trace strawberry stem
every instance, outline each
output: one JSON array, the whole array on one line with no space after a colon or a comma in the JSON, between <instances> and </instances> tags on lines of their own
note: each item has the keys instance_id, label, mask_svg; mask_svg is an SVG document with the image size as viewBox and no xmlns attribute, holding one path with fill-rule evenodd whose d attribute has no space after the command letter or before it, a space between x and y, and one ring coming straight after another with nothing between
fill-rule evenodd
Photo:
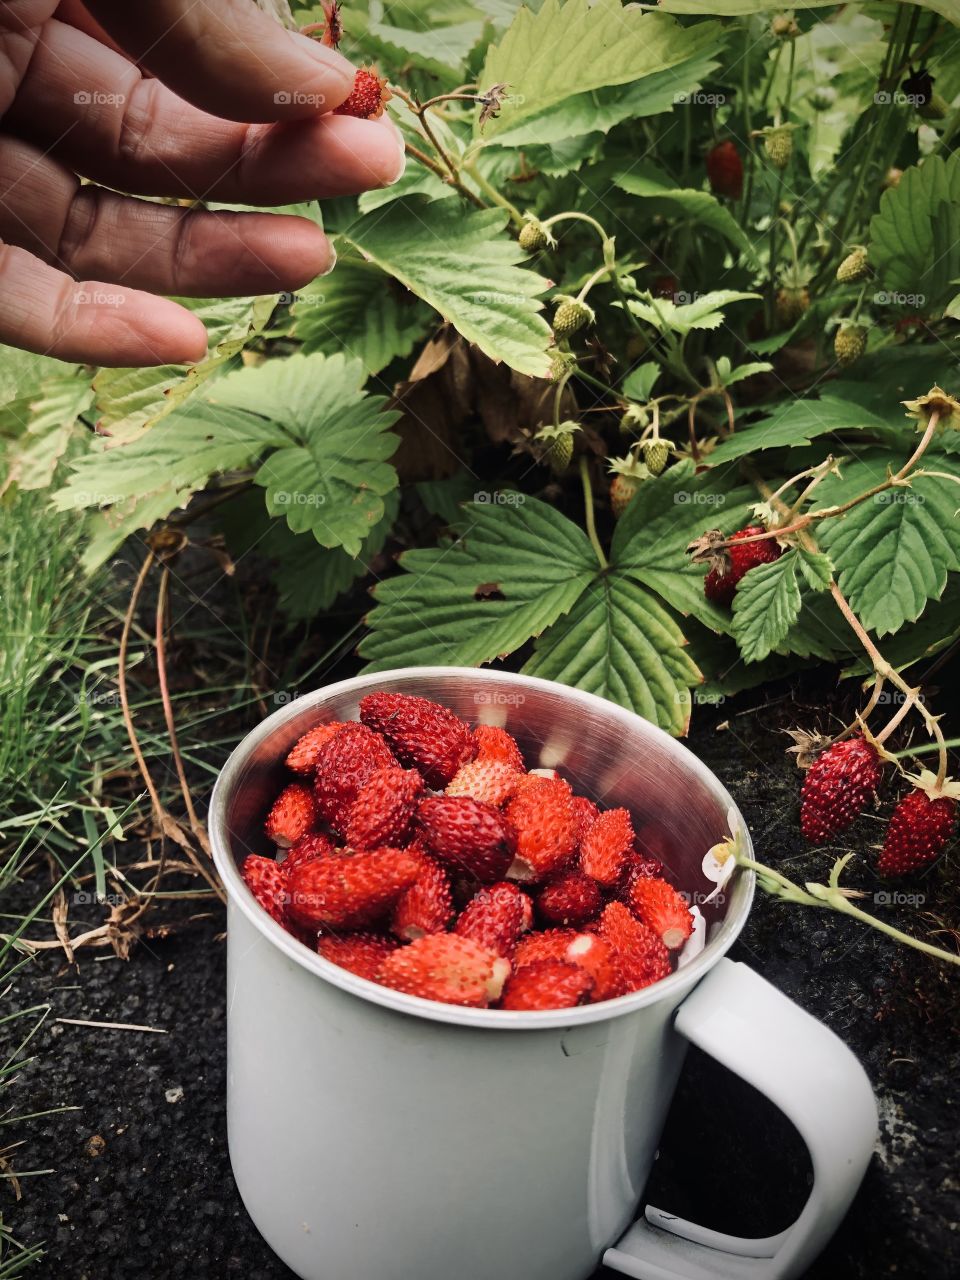
<instances>
[{"instance_id":1,"label":"strawberry stem","mask_svg":"<svg viewBox=\"0 0 960 1280\"><path fill-rule=\"evenodd\" d=\"M609 565L596 531L593 491L589 473L588 461L586 455L582 454L579 461L579 471L583 487L584 495L586 528L588 536L602 570L606 570Z\"/></svg>"}]
</instances>

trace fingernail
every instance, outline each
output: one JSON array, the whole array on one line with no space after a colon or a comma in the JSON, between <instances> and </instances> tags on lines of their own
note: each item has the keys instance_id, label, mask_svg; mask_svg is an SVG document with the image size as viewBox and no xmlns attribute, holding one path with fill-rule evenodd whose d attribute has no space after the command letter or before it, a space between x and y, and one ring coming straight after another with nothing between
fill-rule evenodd
<instances>
[{"instance_id":1,"label":"fingernail","mask_svg":"<svg viewBox=\"0 0 960 1280\"><path fill-rule=\"evenodd\" d=\"M336 250L332 242L330 244L330 260L328 265L325 270L320 273L320 278L327 276L333 271L337 263L337 255Z\"/></svg>"},{"instance_id":2,"label":"fingernail","mask_svg":"<svg viewBox=\"0 0 960 1280\"><path fill-rule=\"evenodd\" d=\"M309 56L314 64L318 63L341 83L336 86L331 85L331 89L342 89L344 98L352 90L357 69L339 52L324 45L317 40L294 31L287 31L287 35L296 45L298 51Z\"/></svg>"}]
</instances>

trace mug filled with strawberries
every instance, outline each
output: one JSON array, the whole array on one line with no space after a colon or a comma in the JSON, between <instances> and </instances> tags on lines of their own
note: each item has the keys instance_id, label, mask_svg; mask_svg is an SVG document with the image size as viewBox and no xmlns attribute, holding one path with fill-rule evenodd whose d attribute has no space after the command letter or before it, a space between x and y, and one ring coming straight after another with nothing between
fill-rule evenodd
<instances>
[{"instance_id":1,"label":"mug filled with strawberries","mask_svg":"<svg viewBox=\"0 0 960 1280\"><path fill-rule=\"evenodd\" d=\"M750 844L743 820L719 781L684 747L633 713L594 695L543 680L496 671L453 668L410 668L358 677L299 698L267 719L235 750L216 785L210 821L215 857L228 894L228 1124L232 1166L245 1204L269 1244L303 1279L428 1280L585 1280L599 1263L637 1277L753 1276L765 1280L800 1275L840 1221L863 1175L876 1135L876 1107L865 1073L841 1041L748 968L725 958L751 907L754 875L736 862ZM649 1206L634 1222L687 1044L695 1043L768 1095L797 1125L809 1148L815 1174L810 1197L792 1228L767 1240L743 1240L689 1223Z\"/></svg>"}]
</instances>

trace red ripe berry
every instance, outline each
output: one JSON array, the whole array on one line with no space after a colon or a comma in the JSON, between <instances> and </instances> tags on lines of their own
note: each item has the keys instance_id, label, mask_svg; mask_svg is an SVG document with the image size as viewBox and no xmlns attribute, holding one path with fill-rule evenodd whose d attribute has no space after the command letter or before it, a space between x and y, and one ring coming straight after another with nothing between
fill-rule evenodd
<instances>
[{"instance_id":1,"label":"red ripe berry","mask_svg":"<svg viewBox=\"0 0 960 1280\"><path fill-rule=\"evenodd\" d=\"M323 833L313 832L300 837L288 850L281 865L285 876L289 875L293 868L307 861L326 856L334 851L334 845L331 839Z\"/></svg>"},{"instance_id":2,"label":"red ripe berry","mask_svg":"<svg viewBox=\"0 0 960 1280\"><path fill-rule=\"evenodd\" d=\"M592 1002L615 998L625 993L626 988L619 955L615 947L606 939L597 934L583 933L576 936L568 946L565 955L566 960L586 970L593 979Z\"/></svg>"},{"instance_id":3,"label":"red ripe berry","mask_svg":"<svg viewBox=\"0 0 960 1280\"><path fill-rule=\"evenodd\" d=\"M508 877L522 882L541 881L568 865L576 845L578 823L569 783L558 777L527 777L521 790L508 804L505 814L517 832L516 857L508 872Z\"/></svg>"},{"instance_id":4,"label":"red ripe berry","mask_svg":"<svg viewBox=\"0 0 960 1280\"><path fill-rule=\"evenodd\" d=\"M706 156L706 165L709 182L713 193L737 201L742 196L744 175L742 158L734 142L728 139L714 146Z\"/></svg>"},{"instance_id":5,"label":"red ripe berry","mask_svg":"<svg viewBox=\"0 0 960 1280\"><path fill-rule=\"evenodd\" d=\"M344 825L344 834L348 844L355 849L371 849L387 845L401 845L410 827L418 799L423 789L422 778L416 770L405 770L396 765L389 765L376 771L359 791L347 813Z\"/></svg>"},{"instance_id":6,"label":"red ripe berry","mask_svg":"<svg viewBox=\"0 0 960 1280\"><path fill-rule=\"evenodd\" d=\"M665 878L666 869L659 859L632 852L627 856L625 871L617 895L624 903L629 903L629 894L636 880L654 877L659 878Z\"/></svg>"},{"instance_id":7,"label":"red ripe berry","mask_svg":"<svg viewBox=\"0 0 960 1280\"><path fill-rule=\"evenodd\" d=\"M292 783L283 789L271 808L265 823L265 832L268 838L281 847L289 847L315 827L318 820L317 806L310 788L302 783Z\"/></svg>"},{"instance_id":8,"label":"red ripe berry","mask_svg":"<svg viewBox=\"0 0 960 1280\"><path fill-rule=\"evenodd\" d=\"M587 832L581 844L579 860L582 871L605 887L611 888L619 882L625 869L627 856L633 845L635 835L629 812L624 808L614 808L600 813Z\"/></svg>"},{"instance_id":9,"label":"red ripe berry","mask_svg":"<svg viewBox=\"0 0 960 1280\"><path fill-rule=\"evenodd\" d=\"M383 735L402 764L419 769L428 786L440 789L448 784L463 764L476 756L477 744L468 726L447 707L417 696L382 692L366 695L360 702L360 718L364 725Z\"/></svg>"},{"instance_id":10,"label":"red ripe berry","mask_svg":"<svg viewBox=\"0 0 960 1280\"><path fill-rule=\"evenodd\" d=\"M766 533L763 525L750 525L730 535L733 544L726 550L730 568L723 572L713 569L708 572L704 580L704 589L706 597L718 605L728 606L732 603L738 584L745 574L758 565L775 562L782 553L782 549L772 537L740 546L736 545L738 541Z\"/></svg>"},{"instance_id":11,"label":"red ripe berry","mask_svg":"<svg viewBox=\"0 0 960 1280\"><path fill-rule=\"evenodd\" d=\"M382 737L363 724L351 722L321 746L316 756L314 793L321 816L338 829L345 823L349 810L361 789L378 770L397 763Z\"/></svg>"},{"instance_id":12,"label":"red ripe berry","mask_svg":"<svg viewBox=\"0 0 960 1280\"><path fill-rule=\"evenodd\" d=\"M353 89L347 99L334 109L334 114L346 115L364 119L377 118L383 114L385 105L392 95L387 86L387 78L379 76L376 66L358 69L355 76Z\"/></svg>"},{"instance_id":13,"label":"red ripe berry","mask_svg":"<svg viewBox=\"0 0 960 1280\"><path fill-rule=\"evenodd\" d=\"M298 739L286 758L285 764L292 771L305 776L312 776L315 768L317 755L321 747L345 726L340 722L330 722L316 726Z\"/></svg>"},{"instance_id":14,"label":"red ripe berry","mask_svg":"<svg viewBox=\"0 0 960 1280\"><path fill-rule=\"evenodd\" d=\"M461 766L445 790L447 795L466 795L483 802L498 807L504 804L514 793L523 775L504 760L480 757Z\"/></svg>"},{"instance_id":15,"label":"red ripe berry","mask_svg":"<svg viewBox=\"0 0 960 1280\"><path fill-rule=\"evenodd\" d=\"M306 927L362 928L389 911L403 891L414 883L421 870L421 857L401 849L382 848L378 850L358 853L339 851L326 857L303 863L293 869L287 879L290 898L289 912L294 921Z\"/></svg>"},{"instance_id":16,"label":"red ripe berry","mask_svg":"<svg viewBox=\"0 0 960 1280\"><path fill-rule=\"evenodd\" d=\"M528 907L528 900L515 884L501 882L478 891L462 911L454 927L456 935L470 938L500 955L511 958L523 929Z\"/></svg>"},{"instance_id":17,"label":"red ripe berry","mask_svg":"<svg viewBox=\"0 0 960 1280\"><path fill-rule=\"evenodd\" d=\"M653 931L636 919L624 905L613 901L604 910L596 927L598 934L612 945L619 954L625 991L639 990L668 975L671 971L670 955L665 945Z\"/></svg>"},{"instance_id":18,"label":"red ripe berry","mask_svg":"<svg viewBox=\"0 0 960 1280\"><path fill-rule=\"evenodd\" d=\"M492 883L502 878L513 857L514 832L504 816L494 807L465 796L442 796L427 796L419 802L417 814L423 842L430 853L456 873L471 875L483 883Z\"/></svg>"},{"instance_id":19,"label":"red ripe berry","mask_svg":"<svg viewBox=\"0 0 960 1280\"><path fill-rule=\"evenodd\" d=\"M387 957L380 971L379 980L386 986L426 999L463 1006L484 1007L498 999L510 970L509 961L470 939L451 934L440 933L423 937L397 950Z\"/></svg>"},{"instance_id":20,"label":"red ripe berry","mask_svg":"<svg viewBox=\"0 0 960 1280\"><path fill-rule=\"evenodd\" d=\"M833 744L820 754L806 773L801 790L800 820L804 837L813 843L821 843L845 830L864 809L875 792L881 780L883 766L877 749L860 734Z\"/></svg>"},{"instance_id":21,"label":"red ripe berry","mask_svg":"<svg viewBox=\"0 0 960 1280\"><path fill-rule=\"evenodd\" d=\"M495 760L510 766L516 771L522 773L525 768L523 757L516 740L503 727L479 724L472 732L478 748L477 760Z\"/></svg>"},{"instance_id":22,"label":"red ripe berry","mask_svg":"<svg viewBox=\"0 0 960 1280\"><path fill-rule=\"evenodd\" d=\"M242 878L260 905L279 923L283 924L285 920L287 895L286 883L281 866L274 859L250 854L244 861L241 871Z\"/></svg>"},{"instance_id":23,"label":"red ripe berry","mask_svg":"<svg viewBox=\"0 0 960 1280\"><path fill-rule=\"evenodd\" d=\"M519 941L513 956L514 967L518 969L539 960L565 960L568 947L578 935L572 928L556 928L528 934Z\"/></svg>"},{"instance_id":24,"label":"red ripe berry","mask_svg":"<svg viewBox=\"0 0 960 1280\"><path fill-rule=\"evenodd\" d=\"M938 857L951 837L956 823L957 801L952 795L930 795L926 789L919 787L910 792L899 802L890 819L877 869L880 874L889 877L903 875L926 866Z\"/></svg>"},{"instance_id":25,"label":"red ripe berry","mask_svg":"<svg viewBox=\"0 0 960 1280\"><path fill-rule=\"evenodd\" d=\"M599 807L584 796L573 795L573 805L577 821L577 848L580 848L587 833L599 815Z\"/></svg>"},{"instance_id":26,"label":"red ripe berry","mask_svg":"<svg viewBox=\"0 0 960 1280\"><path fill-rule=\"evenodd\" d=\"M394 908L390 926L391 932L403 941L410 941L428 934L444 932L453 917L453 909L450 885L447 874L439 864L426 857L422 857L420 871L414 883L401 894Z\"/></svg>"},{"instance_id":27,"label":"red ripe berry","mask_svg":"<svg viewBox=\"0 0 960 1280\"><path fill-rule=\"evenodd\" d=\"M561 874L545 884L536 897L537 910L541 919L551 925L580 927L596 917L602 907L602 898L596 881L580 871L572 870Z\"/></svg>"},{"instance_id":28,"label":"red ripe berry","mask_svg":"<svg viewBox=\"0 0 960 1280\"><path fill-rule=\"evenodd\" d=\"M586 970L568 962L553 960L540 960L525 966L514 973L505 984L500 1004L501 1009L517 1011L541 1011L574 1007L585 1002L589 996L594 982Z\"/></svg>"},{"instance_id":29,"label":"red ripe berry","mask_svg":"<svg viewBox=\"0 0 960 1280\"><path fill-rule=\"evenodd\" d=\"M316 947L318 954L338 965L368 980L377 981L379 972L384 961L399 945L395 940L384 935L370 932L358 932L339 935L322 934L317 938Z\"/></svg>"},{"instance_id":30,"label":"red ripe berry","mask_svg":"<svg viewBox=\"0 0 960 1280\"><path fill-rule=\"evenodd\" d=\"M648 926L663 942L668 949L674 950L682 946L693 930L693 919L686 901L674 887L661 878L639 877L634 879L626 895L626 903L641 922Z\"/></svg>"}]
</instances>

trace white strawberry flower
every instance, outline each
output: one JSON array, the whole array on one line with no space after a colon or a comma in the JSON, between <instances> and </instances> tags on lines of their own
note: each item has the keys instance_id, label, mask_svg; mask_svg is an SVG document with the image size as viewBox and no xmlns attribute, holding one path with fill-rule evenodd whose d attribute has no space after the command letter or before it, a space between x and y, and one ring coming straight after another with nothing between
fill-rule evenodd
<instances>
[{"instance_id":1,"label":"white strawberry flower","mask_svg":"<svg viewBox=\"0 0 960 1280\"><path fill-rule=\"evenodd\" d=\"M727 815L729 829L731 834L710 848L705 855L702 864L702 872L707 879L714 883L715 887L703 900L705 904L719 897L723 889L732 876L741 857L746 856L746 830L736 810L731 807Z\"/></svg>"}]
</instances>

